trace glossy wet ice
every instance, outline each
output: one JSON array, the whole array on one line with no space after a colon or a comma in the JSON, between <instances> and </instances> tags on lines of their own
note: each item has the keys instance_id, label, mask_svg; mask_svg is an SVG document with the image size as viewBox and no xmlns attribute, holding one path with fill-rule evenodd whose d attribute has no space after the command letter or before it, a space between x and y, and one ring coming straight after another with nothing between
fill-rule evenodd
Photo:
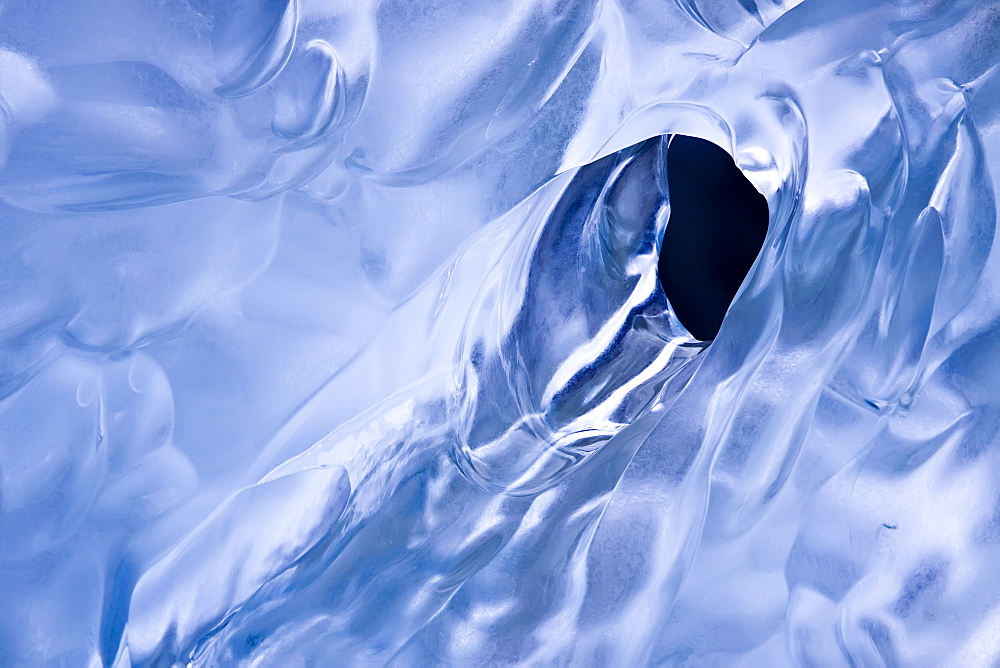
<instances>
[{"instance_id":1,"label":"glossy wet ice","mask_svg":"<svg viewBox=\"0 0 1000 668\"><path fill-rule=\"evenodd\" d=\"M0 9L0 342L0 663L54 665L430 665L977 665L997 661L998 496L995 187L1000 158L997 8L989 2L596 2L361 2L343 6L310 0L119 2L5 2ZM667 135L699 136L724 148L767 202L770 219L764 246L711 345L692 339L657 284L657 263L670 211Z\"/></svg>"}]
</instances>

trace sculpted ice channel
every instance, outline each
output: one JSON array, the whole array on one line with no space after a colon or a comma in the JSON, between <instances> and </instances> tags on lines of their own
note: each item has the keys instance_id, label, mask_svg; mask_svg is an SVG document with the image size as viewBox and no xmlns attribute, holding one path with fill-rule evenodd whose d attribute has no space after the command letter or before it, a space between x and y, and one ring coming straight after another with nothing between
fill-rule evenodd
<instances>
[{"instance_id":1,"label":"sculpted ice channel","mask_svg":"<svg viewBox=\"0 0 1000 668\"><path fill-rule=\"evenodd\" d=\"M1000 163L1000 11L992 2L703 0L441 2L280 0L80 3L9 0L0 6L0 664L17 665L988 665L1000 660L1000 509L996 222L995 194ZM725 149L769 204L766 243L712 343L690 337L656 280L671 207L666 146L676 133L708 139Z\"/></svg>"}]
</instances>

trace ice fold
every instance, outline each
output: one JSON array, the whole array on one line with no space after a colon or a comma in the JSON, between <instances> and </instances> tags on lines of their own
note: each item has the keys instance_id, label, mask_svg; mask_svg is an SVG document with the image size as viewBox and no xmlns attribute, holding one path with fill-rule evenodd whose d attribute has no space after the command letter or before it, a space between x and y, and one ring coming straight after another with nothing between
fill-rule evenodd
<instances>
[{"instance_id":1,"label":"ice fold","mask_svg":"<svg viewBox=\"0 0 1000 668\"><path fill-rule=\"evenodd\" d=\"M311 469L258 484L241 491L221 504L218 509L166 556L150 568L136 584L129 611L128 639L131 661L142 664L186 659L184 653L254 594L256 590L301 558L332 527L346 504L351 486L342 467ZM186 592L178 597L173 591L178 577L185 582Z\"/></svg>"}]
</instances>

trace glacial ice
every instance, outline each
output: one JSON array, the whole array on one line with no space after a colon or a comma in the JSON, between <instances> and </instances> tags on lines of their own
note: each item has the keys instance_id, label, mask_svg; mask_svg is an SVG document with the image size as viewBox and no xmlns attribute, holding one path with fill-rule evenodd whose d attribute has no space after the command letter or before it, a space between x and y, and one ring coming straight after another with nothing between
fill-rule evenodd
<instances>
[{"instance_id":1,"label":"glacial ice","mask_svg":"<svg viewBox=\"0 0 1000 668\"><path fill-rule=\"evenodd\" d=\"M1000 267L994 248L1000 149L1000 4L986 0L357 0L2 1L0 16L0 665L166 665L979 666L1000 662L1000 327ZM674 133L705 138L726 149L770 206L767 241L713 342L696 341L678 321L655 276L670 205L665 150Z\"/></svg>"}]
</instances>

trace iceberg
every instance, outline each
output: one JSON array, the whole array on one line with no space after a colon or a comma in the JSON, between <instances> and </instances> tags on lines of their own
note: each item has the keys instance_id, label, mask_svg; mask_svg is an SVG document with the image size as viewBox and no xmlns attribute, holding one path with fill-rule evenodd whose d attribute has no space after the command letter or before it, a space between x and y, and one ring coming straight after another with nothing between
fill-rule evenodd
<instances>
[{"instance_id":1,"label":"iceberg","mask_svg":"<svg viewBox=\"0 0 1000 668\"><path fill-rule=\"evenodd\" d=\"M995 193L1000 181L1000 5L984 1L657 0L391 0L339 3L320 0L4 1L0 9L0 664L108 666L542 665L579 666L991 665L1000 660L1000 446L1000 327ZM696 327L671 285L697 289L707 280L670 227L688 171L667 156L688 137L721 147L767 205L767 232L720 324Z\"/></svg>"}]
</instances>

